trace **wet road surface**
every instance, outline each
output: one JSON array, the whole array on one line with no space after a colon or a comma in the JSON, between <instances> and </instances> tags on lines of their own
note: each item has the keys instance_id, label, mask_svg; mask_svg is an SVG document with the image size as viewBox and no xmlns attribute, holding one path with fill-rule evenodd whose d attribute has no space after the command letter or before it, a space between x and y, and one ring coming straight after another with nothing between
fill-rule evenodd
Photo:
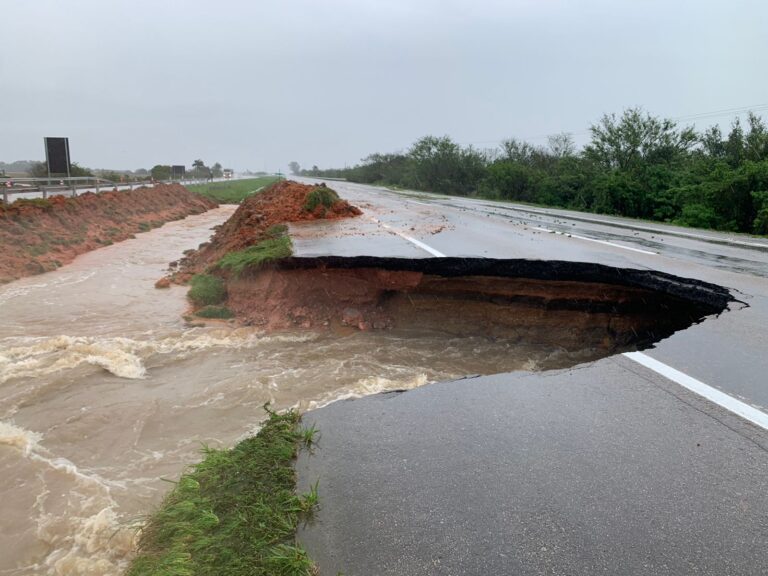
<instances>
[{"instance_id":1,"label":"wet road surface","mask_svg":"<svg viewBox=\"0 0 768 576\"><path fill-rule=\"evenodd\" d=\"M318 481L322 508L300 536L324 574L575 574L765 574L768 570L768 501L764 477L768 466L768 376L768 242L763 239L706 232L601 216L387 190L348 183L331 182L342 196L364 209L364 216L331 229L292 227L297 255L477 256L597 262L619 267L657 270L727 286L739 301L727 312L671 336L640 356L617 356L562 372L514 373L425 386L417 390L333 404L304 416L321 431L320 445L297 464L303 488Z\"/></svg>"}]
</instances>

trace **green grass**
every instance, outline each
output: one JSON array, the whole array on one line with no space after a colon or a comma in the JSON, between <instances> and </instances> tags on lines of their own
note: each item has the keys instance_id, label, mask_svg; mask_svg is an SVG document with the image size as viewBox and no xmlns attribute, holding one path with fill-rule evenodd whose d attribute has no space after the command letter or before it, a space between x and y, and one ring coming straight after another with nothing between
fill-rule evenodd
<instances>
[{"instance_id":1,"label":"green grass","mask_svg":"<svg viewBox=\"0 0 768 576\"><path fill-rule=\"evenodd\" d=\"M332 189L322 186L318 186L308 193L304 205L304 210L313 213L318 206L322 206L326 209L330 208L334 203L340 199L337 193Z\"/></svg>"},{"instance_id":2,"label":"green grass","mask_svg":"<svg viewBox=\"0 0 768 576\"><path fill-rule=\"evenodd\" d=\"M195 314L199 317L213 319L229 319L234 317L234 313L228 308L224 306L208 305L199 310Z\"/></svg>"},{"instance_id":3,"label":"green grass","mask_svg":"<svg viewBox=\"0 0 768 576\"><path fill-rule=\"evenodd\" d=\"M230 270L236 275L240 275L246 269L257 269L266 264L292 255L292 246L290 238L286 235L281 235L276 237L271 237L243 250L228 253L218 261L218 267Z\"/></svg>"},{"instance_id":4,"label":"green grass","mask_svg":"<svg viewBox=\"0 0 768 576\"><path fill-rule=\"evenodd\" d=\"M41 208L48 209L52 208L52 204L49 199L39 198L22 198L14 201L15 207L28 206L32 206Z\"/></svg>"},{"instance_id":5,"label":"green grass","mask_svg":"<svg viewBox=\"0 0 768 576\"><path fill-rule=\"evenodd\" d=\"M226 298L226 289L222 280L214 276L206 274L196 274L190 281L190 289L187 294L188 299L194 303L202 306L219 304Z\"/></svg>"},{"instance_id":6,"label":"green grass","mask_svg":"<svg viewBox=\"0 0 768 576\"><path fill-rule=\"evenodd\" d=\"M273 176L248 179L232 180L212 183L188 185L187 188L192 191L199 193L220 203L227 204L238 204L247 197L260 189L268 186L278 181L280 178Z\"/></svg>"},{"instance_id":7,"label":"green grass","mask_svg":"<svg viewBox=\"0 0 768 576\"><path fill-rule=\"evenodd\" d=\"M266 235L270 237L274 238L286 235L288 232L288 226L285 224L276 224L266 229Z\"/></svg>"},{"instance_id":8,"label":"green grass","mask_svg":"<svg viewBox=\"0 0 768 576\"><path fill-rule=\"evenodd\" d=\"M279 414L269 411L269 418L257 435L246 439L230 450L204 449L204 460L185 473L141 531L138 554L127 571L128 576L306 576L317 572L304 550L297 545L295 535L300 516L310 514L318 499L316 486L306 495L295 494L295 473L292 464L303 441L302 433L298 431L299 415L295 411Z\"/></svg>"}]
</instances>

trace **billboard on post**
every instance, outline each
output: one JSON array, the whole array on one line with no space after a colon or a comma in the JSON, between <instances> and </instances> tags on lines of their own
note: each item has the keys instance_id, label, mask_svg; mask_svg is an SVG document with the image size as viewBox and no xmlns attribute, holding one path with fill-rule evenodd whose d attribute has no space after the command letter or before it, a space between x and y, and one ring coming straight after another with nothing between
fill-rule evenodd
<instances>
[{"instance_id":1,"label":"billboard on post","mask_svg":"<svg viewBox=\"0 0 768 576\"><path fill-rule=\"evenodd\" d=\"M171 168L171 180L183 180L185 176L185 165L172 165Z\"/></svg>"},{"instance_id":2,"label":"billboard on post","mask_svg":"<svg viewBox=\"0 0 768 576\"><path fill-rule=\"evenodd\" d=\"M68 138L62 137L45 137L46 162L49 176L55 175L60 176L66 175L68 178L71 173L71 165Z\"/></svg>"}]
</instances>

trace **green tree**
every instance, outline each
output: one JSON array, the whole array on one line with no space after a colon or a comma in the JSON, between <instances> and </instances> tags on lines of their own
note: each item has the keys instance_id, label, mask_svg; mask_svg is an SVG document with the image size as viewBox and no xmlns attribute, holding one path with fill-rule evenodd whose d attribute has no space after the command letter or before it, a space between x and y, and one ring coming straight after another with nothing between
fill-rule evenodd
<instances>
[{"instance_id":1,"label":"green tree","mask_svg":"<svg viewBox=\"0 0 768 576\"><path fill-rule=\"evenodd\" d=\"M290 170L293 175L299 175L301 172L301 168L299 163L295 161L291 161L288 165Z\"/></svg>"},{"instance_id":2,"label":"green tree","mask_svg":"<svg viewBox=\"0 0 768 576\"><path fill-rule=\"evenodd\" d=\"M44 178L48 176L48 171L46 162L33 162L30 166L28 173L30 177L37 178Z\"/></svg>"},{"instance_id":3,"label":"green tree","mask_svg":"<svg viewBox=\"0 0 768 576\"><path fill-rule=\"evenodd\" d=\"M33 162L28 172L31 177L38 178L48 178L48 170L46 162ZM77 162L72 162L70 166L70 175L73 177L86 177L93 176L93 173L90 169L79 166Z\"/></svg>"},{"instance_id":4,"label":"green tree","mask_svg":"<svg viewBox=\"0 0 768 576\"><path fill-rule=\"evenodd\" d=\"M222 166L219 162L215 162L211 168L211 172L213 177L216 178L221 178L223 175L223 170Z\"/></svg>"},{"instance_id":5,"label":"green tree","mask_svg":"<svg viewBox=\"0 0 768 576\"><path fill-rule=\"evenodd\" d=\"M548 136L548 145L551 155L557 158L562 158L572 156L575 154L576 148L574 140L570 133L564 133Z\"/></svg>"},{"instance_id":6,"label":"green tree","mask_svg":"<svg viewBox=\"0 0 768 576\"><path fill-rule=\"evenodd\" d=\"M482 155L471 147L463 149L447 136L442 137L426 136L414 143L410 149L408 154L413 163L413 176L416 187L430 191L459 194L466 194L473 190L485 174L485 161Z\"/></svg>"},{"instance_id":7,"label":"green tree","mask_svg":"<svg viewBox=\"0 0 768 576\"><path fill-rule=\"evenodd\" d=\"M205 164L202 159L196 159L192 164L192 176L195 178L209 178L211 174L211 170Z\"/></svg>"},{"instance_id":8,"label":"green tree","mask_svg":"<svg viewBox=\"0 0 768 576\"><path fill-rule=\"evenodd\" d=\"M665 162L670 164L681 158L698 140L695 131L690 127L679 130L673 120L656 118L637 108L631 108L624 111L621 117L617 118L615 114L604 115L601 120L590 128L592 140L585 150L585 155L605 168L631 172L641 170L644 164Z\"/></svg>"},{"instance_id":9,"label":"green tree","mask_svg":"<svg viewBox=\"0 0 768 576\"><path fill-rule=\"evenodd\" d=\"M150 171L151 177L155 180L161 181L170 180L171 176L171 165L154 165Z\"/></svg>"}]
</instances>

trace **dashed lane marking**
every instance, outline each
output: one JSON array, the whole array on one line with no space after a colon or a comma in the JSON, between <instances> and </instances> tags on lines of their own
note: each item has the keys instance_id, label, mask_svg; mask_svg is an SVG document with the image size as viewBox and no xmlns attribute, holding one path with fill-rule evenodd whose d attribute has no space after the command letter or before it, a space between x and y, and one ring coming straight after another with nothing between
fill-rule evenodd
<instances>
[{"instance_id":1,"label":"dashed lane marking","mask_svg":"<svg viewBox=\"0 0 768 576\"><path fill-rule=\"evenodd\" d=\"M389 225L374 217L369 216L370 219L385 229L401 237L434 256L439 257L446 257L446 255L441 252L414 238Z\"/></svg>"},{"instance_id":2,"label":"dashed lane marking","mask_svg":"<svg viewBox=\"0 0 768 576\"><path fill-rule=\"evenodd\" d=\"M707 384L696 379L641 352L629 352L622 355L627 358L645 367L733 413L764 429L768 430L768 414L761 411ZM374 217L369 218L387 230L396 234L436 257L446 257L446 255L424 243L382 222ZM615 245L621 248L654 254L653 252L648 252L619 245ZM585 238L584 239L614 245L609 243Z\"/></svg>"},{"instance_id":3,"label":"dashed lane marking","mask_svg":"<svg viewBox=\"0 0 768 576\"><path fill-rule=\"evenodd\" d=\"M536 227L530 226L531 229L544 232L553 233L559 235L566 236L578 239L615 247L639 253L650 255L658 255L658 253L656 252L640 249L622 245L611 242L581 236L541 227Z\"/></svg>"}]
</instances>

